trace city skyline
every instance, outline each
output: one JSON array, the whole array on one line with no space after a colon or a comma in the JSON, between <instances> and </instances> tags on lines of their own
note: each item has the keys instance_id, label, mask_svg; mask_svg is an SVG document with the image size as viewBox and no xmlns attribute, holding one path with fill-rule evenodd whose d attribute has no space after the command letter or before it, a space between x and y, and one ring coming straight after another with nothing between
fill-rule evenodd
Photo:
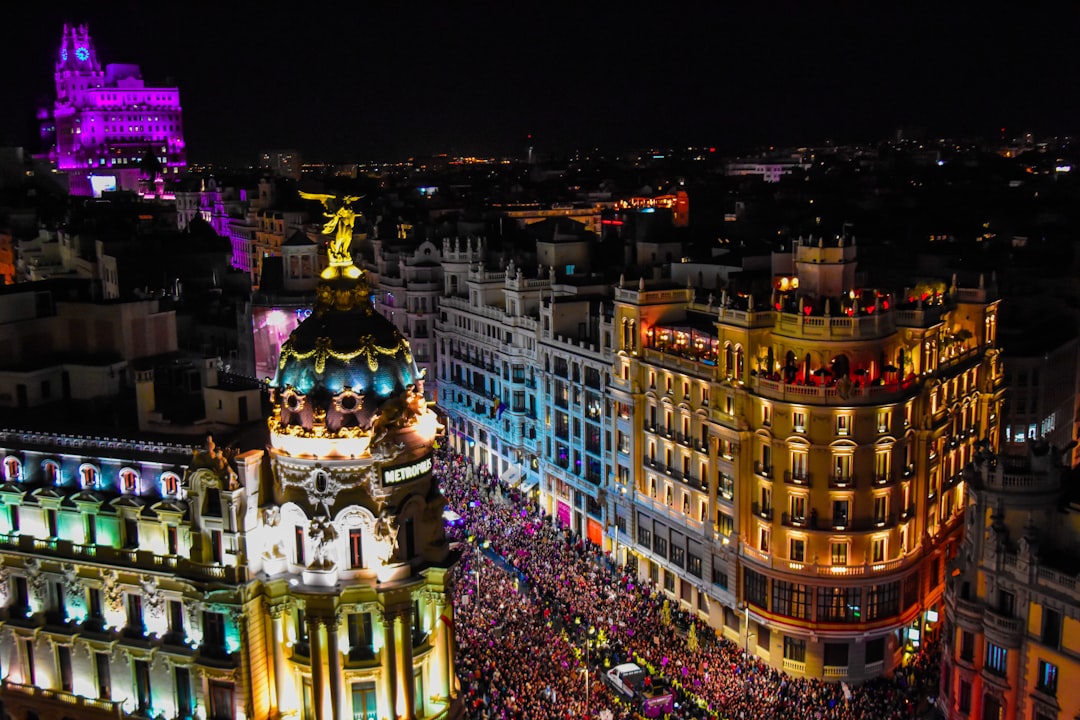
<instances>
[{"instance_id":1,"label":"city skyline","mask_svg":"<svg viewBox=\"0 0 1080 720\"><path fill-rule=\"evenodd\" d=\"M538 157L586 146L708 145L728 152L763 144L790 145L867 140L890 135L903 126L947 136L1069 133L1078 102L1062 80L1070 63L1066 46L1047 35L1076 23L1075 13L1050 10L1006 19L940 8L931 16L880 8L851 13L785 6L705 12L694 8L672 12L595 8L508 15L492 7L357 10L345 5L323 5L320 12L278 12L244 4L178 13L173 7L137 4L92 7L72 4L28 8L18 38L0 51L9 72L0 82L10 110L0 122L0 144L32 144L36 136L34 113L39 102L51 100L50 74L64 22L88 24L103 63L139 63L149 84L174 81L181 93L190 155L194 162L252 160L261 148L293 147L314 161L388 160L430 153L523 156L530 133Z\"/></svg>"}]
</instances>

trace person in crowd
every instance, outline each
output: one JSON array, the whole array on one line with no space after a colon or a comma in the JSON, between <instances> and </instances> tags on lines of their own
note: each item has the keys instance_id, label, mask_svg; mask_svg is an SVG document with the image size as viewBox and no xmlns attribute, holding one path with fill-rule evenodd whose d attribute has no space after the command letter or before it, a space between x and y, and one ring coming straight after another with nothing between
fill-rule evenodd
<instances>
[{"instance_id":1,"label":"person in crowd","mask_svg":"<svg viewBox=\"0 0 1080 720\"><path fill-rule=\"evenodd\" d=\"M806 720L906 720L927 710L927 698L936 696L941 650L933 644L924 647L902 671L851 688L815 679L793 678L749 656L696 616L669 604L671 623L664 622L661 609L668 595L613 564L599 547L553 524L534 499L508 486L483 467L445 448L436 452L435 471L449 506L463 518L463 523L449 530L457 539L482 550L465 552L455 571L457 664L467 718L474 720L552 720L598 716L606 710L616 720L636 718L635 708L615 694L600 678L602 673L622 661L635 661L651 675L666 677L675 690L678 717L723 720L802 718ZM698 648L692 651L687 642L689 627L694 624Z\"/></svg>"}]
</instances>

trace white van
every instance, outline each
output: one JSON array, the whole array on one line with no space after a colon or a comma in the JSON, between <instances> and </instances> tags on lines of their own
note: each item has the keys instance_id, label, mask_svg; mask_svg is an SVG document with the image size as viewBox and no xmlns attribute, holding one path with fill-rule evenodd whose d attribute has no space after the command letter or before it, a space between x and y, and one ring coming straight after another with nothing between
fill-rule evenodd
<instances>
[{"instance_id":1,"label":"white van","mask_svg":"<svg viewBox=\"0 0 1080 720\"><path fill-rule=\"evenodd\" d=\"M641 667L634 663L623 663L609 670L604 676L607 682L614 690L628 699L633 698L644 681L645 673Z\"/></svg>"}]
</instances>

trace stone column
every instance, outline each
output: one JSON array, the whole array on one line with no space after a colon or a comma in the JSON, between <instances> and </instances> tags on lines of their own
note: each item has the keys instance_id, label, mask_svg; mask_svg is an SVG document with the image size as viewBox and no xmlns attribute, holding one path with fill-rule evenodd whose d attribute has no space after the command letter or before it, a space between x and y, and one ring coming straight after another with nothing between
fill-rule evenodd
<instances>
[{"instance_id":1,"label":"stone column","mask_svg":"<svg viewBox=\"0 0 1080 720\"><path fill-rule=\"evenodd\" d=\"M277 713L282 716L288 711L299 708L290 707L290 703L295 703L297 696L296 691L290 692L291 685L289 671L284 652L286 642L285 627L285 617L288 607L284 604L271 605L269 609L271 618L273 650L273 689L275 693Z\"/></svg>"},{"instance_id":2,"label":"stone column","mask_svg":"<svg viewBox=\"0 0 1080 720\"><path fill-rule=\"evenodd\" d=\"M309 641L310 664L312 679L312 688L315 720L331 720L325 715L326 685L326 679L324 669L324 657L322 636L323 624L321 618L309 616L306 618Z\"/></svg>"},{"instance_id":3,"label":"stone column","mask_svg":"<svg viewBox=\"0 0 1080 720\"><path fill-rule=\"evenodd\" d=\"M452 667L453 663L452 650L452 625L443 621L443 616L451 620L452 612L448 607L445 593L437 592L434 596L434 620L433 629L435 640L435 646L430 677L438 683L432 694L437 694L447 698L448 703L452 690Z\"/></svg>"},{"instance_id":4,"label":"stone column","mask_svg":"<svg viewBox=\"0 0 1080 720\"><path fill-rule=\"evenodd\" d=\"M329 668L328 676L330 688L332 715L335 720L349 720L344 703L345 697L342 658L339 648L339 625L336 617L327 620L326 626L327 636L327 656Z\"/></svg>"},{"instance_id":5,"label":"stone column","mask_svg":"<svg viewBox=\"0 0 1080 720\"><path fill-rule=\"evenodd\" d=\"M397 677L395 643L395 628L396 616L394 612L389 610L381 611L383 626L383 643L381 664L384 681L382 685L385 701L385 707L384 714L397 719Z\"/></svg>"},{"instance_id":6,"label":"stone column","mask_svg":"<svg viewBox=\"0 0 1080 720\"><path fill-rule=\"evenodd\" d=\"M400 660L398 676L401 687L401 696L404 706L402 716L405 720L415 720L415 684L413 664L412 625L412 607L405 607L399 611L400 652L399 656Z\"/></svg>"}]
</instances>

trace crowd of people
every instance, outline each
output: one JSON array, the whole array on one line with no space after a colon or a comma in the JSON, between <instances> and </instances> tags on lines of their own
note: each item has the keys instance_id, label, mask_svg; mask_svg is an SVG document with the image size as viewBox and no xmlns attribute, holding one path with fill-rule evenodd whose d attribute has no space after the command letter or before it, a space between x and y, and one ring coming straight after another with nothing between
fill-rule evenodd
<instances>
[{"instance_id":1,"label":"crowd of people","mask_svg":"<svg viewBox=\"0 0 1080 720\"><path fill-rule=\"evenodd\" d=\"M437 452L436 469L449 505L464 521L452 531L466 550L457 570L455 633L459 649L458 669L468 718L480 720L547 719L578 717L631 718L634 710L599 679L599 673L621 662L633 661L657 676L666 677L675 689L678 717L735 720L800 717L812 720L901 719L913 717L936 691L939 658L936 648L927 647L901 672L854 687L812 679L792 678L745 653L693 614L673 606L665 592L612 564L600 549L554 525L536 502L460 456L444 449ZM591 672L586 681L586 654Z\"/></svg>"}]
</instances>

